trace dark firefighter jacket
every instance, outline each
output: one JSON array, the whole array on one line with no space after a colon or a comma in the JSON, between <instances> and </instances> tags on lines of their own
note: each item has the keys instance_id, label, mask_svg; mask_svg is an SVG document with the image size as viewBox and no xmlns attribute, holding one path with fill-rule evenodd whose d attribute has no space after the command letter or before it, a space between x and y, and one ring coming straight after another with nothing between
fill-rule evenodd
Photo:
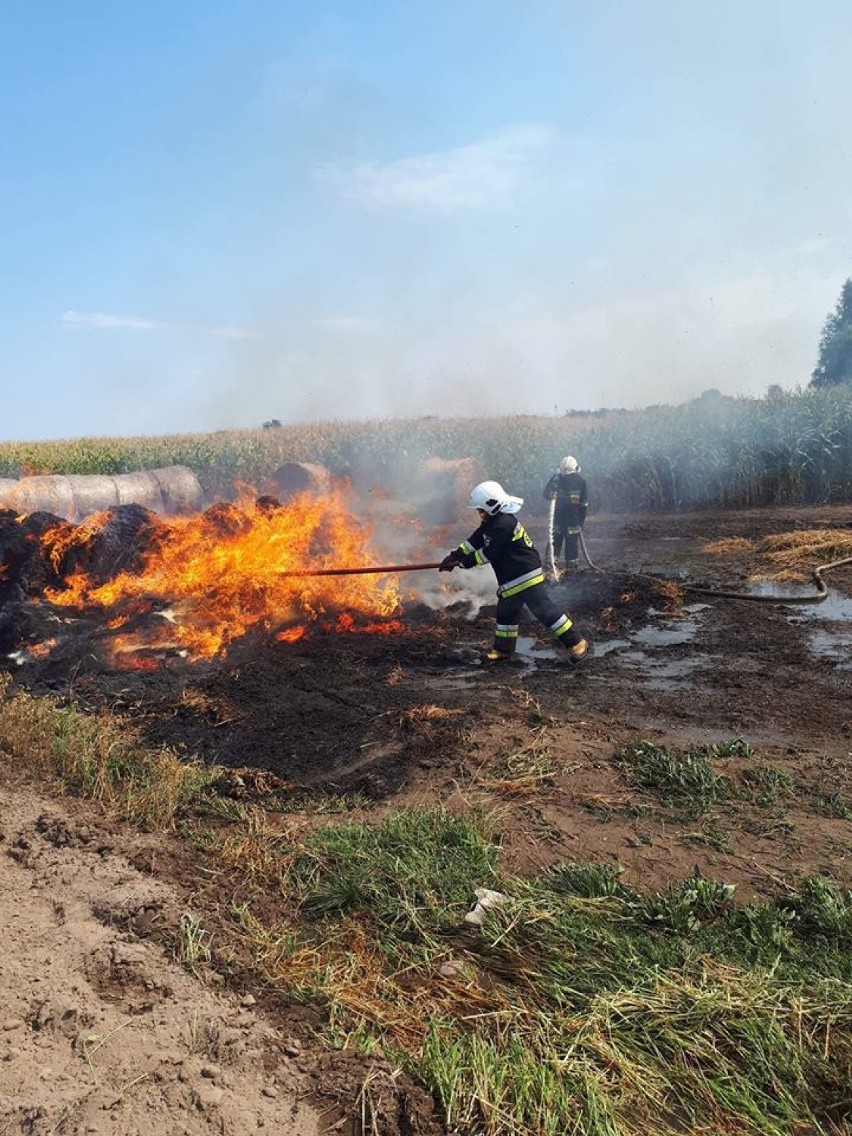
<instances>
[{"instance_id":1,"label":"dark firefighter jacket","mask_svg":"<svg viewBox=\"0 0 852 1136\"><path fill-rule=\"evenodd\" d=\"M498 583L498 595L509 597L545 581L545 577L540 556L527 532L514 515L500 513L493 517L487 517L471 536L450 554L463 569L486 563L492 564Z\"/></svg>"},{"instance_id":2,"label":"dark firefighter jacket","mask_svg":"<svg viewBox=\"0 0 852 1136\"><path fill-rule=\"evenodd\" d=\"M578 472L567 473L555 472L544 488L544 497L548 500L555 499L554 519L563 527L580 527L584 524L588 508L588 501L586 481Z\"/></svg>"}]
</instances>

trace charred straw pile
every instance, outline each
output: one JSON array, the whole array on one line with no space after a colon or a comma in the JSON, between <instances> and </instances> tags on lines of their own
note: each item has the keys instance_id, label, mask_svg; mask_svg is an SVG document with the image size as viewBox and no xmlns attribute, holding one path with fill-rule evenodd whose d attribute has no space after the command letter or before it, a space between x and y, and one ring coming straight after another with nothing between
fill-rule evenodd
<instances>
[{"instance_id":1,"label":"charred straw pile","mask_svg":"<svg viewBox=\"0 0 852 1136\"><path fill-rule=\"evenodd\" d=\"M10 510L0 510L0 654L11 655L23 648L55 638L59 613L44 597L77 573L84 573L96 583L105 583L121 572L132 572L140 568L143 552L150 546L159 525L156 516L144 507L132 504L114 507L77 525L49 513L41 512L21 516Z\"/></svg>"}]
</instances>

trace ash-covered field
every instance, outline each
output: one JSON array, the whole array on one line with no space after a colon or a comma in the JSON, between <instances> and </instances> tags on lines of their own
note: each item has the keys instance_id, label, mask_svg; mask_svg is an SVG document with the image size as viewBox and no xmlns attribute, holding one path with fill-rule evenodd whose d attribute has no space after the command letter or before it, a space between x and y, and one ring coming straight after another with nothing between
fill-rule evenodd
<instances>
[{"instance_id":1,"label":"ash-covered field","mask_svg":"<svg viewBox=\"0 0 852 1136\"><path fill-rule=\"evenodd\" d=\"M182 579L169 592L169 576L160 572L165 529L161 520L138 506L121 506L79 526L45 514L0 517L4 562L0 649L14 681L35 693L50 693L86 709L128 716L149 744L163 744L210 763L267 770L284 781L320 788L357 786L385 794L405 776L407 741L400 724L406 707L436 701L473 712L502 679L481 662L481 649L489 645L493 624L493 577L487 568L475 571L475 588L468 589L462 574L417 573L431 604L418 597L417 581L401 575L393 580L393 606L388 606L387 576L361 578L360 611L350 610L351 594L338 576L306 580L288 576L273 593L257 578L253 593L244 580L217 581L222 543L244 544L256 556L252 541L242 541L256 516L268 530L268 509L241 512L230 506L214 506L196 527L195 574L208 573L209 589L190 593ZM593 636L640 626L651 606L677 602L677 591L618 573L584 573L558 592L582 627ZM527 619L521 633L539 647L507 668L511 681L528 682L533 671L565 683L576 683L538 625ZM444 529L418 534L432 556L443 548ZM237 603L242 634L231 636L226 625ZM208 657L197 648L214 630L218 648ZM325 553L339 565L337 548ZM249 618L248 603L255 603L255 619Z\"/></svg>"}]
</instances>

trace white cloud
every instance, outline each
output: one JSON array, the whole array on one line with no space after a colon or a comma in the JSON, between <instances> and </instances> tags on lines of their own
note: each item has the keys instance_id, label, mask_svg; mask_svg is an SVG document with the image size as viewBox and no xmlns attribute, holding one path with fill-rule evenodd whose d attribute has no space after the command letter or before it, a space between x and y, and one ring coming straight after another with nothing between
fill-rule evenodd
<instances>
[{"instance_id":1,"label":"white cloud","mask_svg":"<svg viewBox=\"0 0 852 1136\"><path fill-rule=\"evenodd\" d=\"M533 179L558 139L556 132L541 125L527 124L507 128L487 138L458 148L382 163L358 163L350 167L327 165L316 170L317 179L346 197L379 207L411 207L444 211L510 204L519 190Z\"/></svg>"},{"instance_id":2,"label":"white cloud","mask_svg":"<svg viewBox=\"0 0 852 1136\"><path fill-rule=\"evenodd\" d=\"M108 330L117 329L160 332L181 331L233 339L247 339L256 337L256 333L247 328L188 324L175 322L97 312L78 312L70 309L62 314L61 321L67 324L79 325Z\"/></svg>"}]
</instances>

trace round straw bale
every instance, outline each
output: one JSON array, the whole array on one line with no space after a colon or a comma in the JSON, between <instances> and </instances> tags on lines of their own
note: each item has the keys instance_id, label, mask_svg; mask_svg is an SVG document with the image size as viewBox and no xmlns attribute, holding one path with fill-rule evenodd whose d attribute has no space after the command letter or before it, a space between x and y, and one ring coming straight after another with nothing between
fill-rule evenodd
<instances>
[{"instance_id":1,"label":"round straw bale","mask_svg":"<svg viewBox=\"0 0 852 1136\"><path fill-rule=\"evenodd\" d=\"M69 475L65 478L70 494L73 511L68 514L70 519L78 521L90 515L113 507L119 503L119 493L117 485L117 478L111 475Z\"/></svg>"},{"instance_id":2,"label":"round straw bale","mask_svg":"<svg viewBox=\"0 0 852 1136\"><path fill-rule=\"evenodd\" d=\"M199 511L202 505L203 493L199 480L192 470L183 465L175 465L149 471L151 477L157 484L162 495L163 507L162 511L167 514L187 514ZM141 500L135 503L145 504Z\"/></svg>"},{"instance_id":3,"label":"round straw bale","mask_svg":"<svg viewBox=\"0 0 852 1136\"><path fill-rule=\"evenodd\" d=\"M289 462L281 465L273 472L264 487L268 493L283 501L304 493L319 496L327 495L331 488L332 480L330 472L326 467L311 463Z\"/></svg>"},{"instance_id":4,"label":"round straw bale","mask_svg":"<svg viewBox=\"0 0 852 1136\"><path fill-rule=\"evenodd\" d=\"M5 495L4 504L18 513L25 515L42 512L66 519L74 517L76 511L71 483L66 475L41 475L22 478Z\"/></svg>"},{"instance_id":5,"label":"round straw bale","mask_svg":"<svg viewBox=\"0 0 852 1136\"><path fill-rule=\"evenodd\" d=\"M419 469L414 498L417 504L419 515L425 522L435 524L447 524L458 522L464 515L471 489L486 477L478 460L470 457L451 460L433 458L426 460Z\"/></svg>"}]
</instances>

